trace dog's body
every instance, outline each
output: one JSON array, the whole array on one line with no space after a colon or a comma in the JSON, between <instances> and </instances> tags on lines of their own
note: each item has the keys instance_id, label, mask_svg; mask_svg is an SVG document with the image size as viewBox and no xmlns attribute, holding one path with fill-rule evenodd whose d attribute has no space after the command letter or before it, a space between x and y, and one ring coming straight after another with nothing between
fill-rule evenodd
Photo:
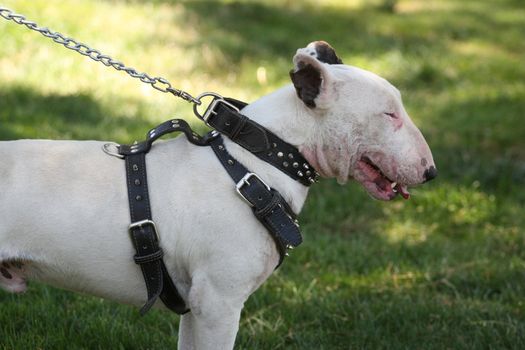
<instances>
[{"instance_id":1,"label":"dog's body","mask_svg":"<svg viewBox=\"0 0 525 350\"><path fill-rule=\"evenodd\" d=\"M40 141L22 141L0 142L0 260L4 263L0 276L0 286L15 292L24 292L28 278L130 304L141 305L146 301L146 290L140 268L133 263L134 250L127 232L130 219L123 160L102 153L102 142ZM229 349L233 346L243 303L272 273L279 259L274 241L236 192L234 184L209 147L197 147L182 138L156 143L146 159L153 218L157 224L166 265L191 312L182 317L179 342L180 349ZM433 165L432 156L422 136L409 119L394 88L376 76L347 66L322 63L310 52L315 45L298 51L295 57L296 71L292 77L295 87L288 86L249 105L241 112L260 123L288 142L296 145L321 174L344 182L351 176L359 180L377 198L390 199L391 193L362 161L364 153L387 177L405 185L423 183ZM308 188L226 139L225 144L231 154L281 194L295 212L299 212L307 196ZM392 123L384 116L390 138L388 142L399 154L384 153L383 132L369 127L370 109L390 109L399 115ZM321 82L316 95L310 98L299 90L312 83L298 76L304 67L312 67L320 74ZM370 142L363 139L370 135L378 139ZM375 182L377 189L368 188Z\"/></svg>"}]
</instances>

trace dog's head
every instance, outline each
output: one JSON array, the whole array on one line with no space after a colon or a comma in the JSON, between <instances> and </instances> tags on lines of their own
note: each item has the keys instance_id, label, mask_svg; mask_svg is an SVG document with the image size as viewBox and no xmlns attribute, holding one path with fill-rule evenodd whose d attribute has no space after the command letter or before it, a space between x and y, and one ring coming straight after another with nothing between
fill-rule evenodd
<instances>
[{"instance_id":1,"label":"dog's head","mask_svg":"<svg viewBox=\"0 0 525 350\"><path fill-rule=\"evenodd\" d=\"M373 197L382 200L391 200L399 193L405 198L409 197L408 186L418 185L435 177L437 172L430 149L420 131L413 123L403 106L400 92L386 80L370 72L352 66L344 65L331 46L324 42L310 43L306 48L299 49L293 59L294 67L290 74L298 96L312 122L313 127L309 138L301 147L301 151L322 176L337 178L340 183L345 183L349 178L353 178L362 184Z\"/></svg>"}]
</instances>

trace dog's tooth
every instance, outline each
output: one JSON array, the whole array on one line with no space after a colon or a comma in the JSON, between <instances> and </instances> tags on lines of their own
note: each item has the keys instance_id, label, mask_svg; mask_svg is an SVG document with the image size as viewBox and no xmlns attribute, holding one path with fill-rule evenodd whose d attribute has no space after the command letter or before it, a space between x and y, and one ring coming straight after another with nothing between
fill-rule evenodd
<instances>
[{"instance_id":1,"label":"dog's tooth","mask_svg":"<svg viewBox=\"0 0 525 350\"><path fill-rule=\"evenodd\" d=\"M397 182L393 182L391 185L392 190L393 189L397 186Z\"/></svg>"}]
</instances>

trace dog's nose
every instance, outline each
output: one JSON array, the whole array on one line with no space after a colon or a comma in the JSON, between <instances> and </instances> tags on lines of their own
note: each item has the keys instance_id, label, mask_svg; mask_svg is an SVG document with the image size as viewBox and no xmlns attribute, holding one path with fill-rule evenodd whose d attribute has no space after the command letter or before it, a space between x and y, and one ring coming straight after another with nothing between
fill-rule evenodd
<instances>
[{"instance_id":1,"label":"dog's nose","mask_svg":"<svg viewBox=\"0 0 525 350\"><path fill-rule=\"evenodd\" d=\"M424 182L430 181L430 180L434 179L437 175L437 170L435 166L431 166L427 169L426 169L423 175L424 177Z\"/></svg>"}]
</instances>

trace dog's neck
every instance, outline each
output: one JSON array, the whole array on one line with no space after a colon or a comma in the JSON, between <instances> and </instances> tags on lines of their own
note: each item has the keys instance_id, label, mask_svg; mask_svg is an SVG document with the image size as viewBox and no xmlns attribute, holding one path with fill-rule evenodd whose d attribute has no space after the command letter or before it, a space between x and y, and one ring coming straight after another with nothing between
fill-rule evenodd
<instances>
[{"instance_id":1,"label":"dog's neck","mask_svg":"<svg viewBox=\"0 0 525 350\"><path fill-rule=\"evenodd\" d=\"M327 116L321 111L307 107L297 96L293 85L288 85L248 105L242 112L252 119L270 130L285 141L297 147L302 154L321 176L327 178L336 178L339 183L343 184L347 182L350 176L350 165L354 160L358 147L348 133L343 133L344 137L334 136L333 127L326 127ZM347 124L350 131L352 128Z\"/></svg>"},{"instance_id":2,"label":"dog's neck","mask_svg":"<svg viewBox=\"0 0 525 350\"><path fill-rule=\"evenodd\" d=\"M309 137L313 126L308 122L312 119L305 115L307 109L296 96L293 86L289 85L265 96L250 104L242 110L242 113L263 126L285 141L299 148L304 144ZM240 161L250 170L258 174L264 179L271 179L270 185L278 190L284 197L297 214L302 207L308 192L308 188L288 176L277 169L260 160L239 146L228 140L225 140L226 145L232 155Z\"/></svg>"},{"instance_id":3,"label":"dog's neck","mask_svg":"<svg viewBox=\"0 0 525 350\"><path fill-rule=\"evenodd\" d=\"M292 85L288 85L257 100L246 107L242 112L250 118L268 129L287 142L299 148L303 145L308 139L313 128L313 119L308 116L310 110L297 98L295 90Z\"/></svg>"}]
</instances>

